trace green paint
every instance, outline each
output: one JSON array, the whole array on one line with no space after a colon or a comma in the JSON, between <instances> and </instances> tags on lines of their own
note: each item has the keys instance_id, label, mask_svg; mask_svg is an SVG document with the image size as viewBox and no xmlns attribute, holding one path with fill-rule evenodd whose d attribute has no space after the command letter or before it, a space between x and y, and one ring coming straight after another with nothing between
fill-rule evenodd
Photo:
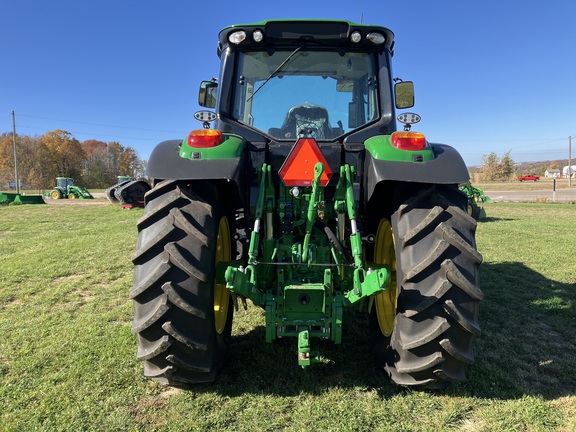
<instances>
[{"instance_id":1,"label":"green paint","mask_svg":"<svg viewBox=\"0 0 576 432\"><path fill-rule=\"evenodd\" d=\"M223 134L223 141L219 146L208 148L194 148L189 146L185 139L181 145L179 155L183 158L193 160L210 160L235 158L240 157L246 145L246 141L242 138L236 135L227 134Z\"/></svg>"}]
</instances>

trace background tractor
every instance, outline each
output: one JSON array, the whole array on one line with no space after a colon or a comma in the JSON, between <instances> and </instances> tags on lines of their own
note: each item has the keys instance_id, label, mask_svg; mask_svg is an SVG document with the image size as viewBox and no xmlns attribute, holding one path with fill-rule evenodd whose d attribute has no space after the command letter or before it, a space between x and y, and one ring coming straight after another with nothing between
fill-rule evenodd
<instances>
[{"instance_id":1,"label":"background tractor","mask_svg":"<svg viewBox=\"0 0 576 432\"><path fill-rule=\"evenodd\" d=\"M264 311L265 341L271 343L280 338L294 338L294 363L307 368L323 359L313 346L319 338L357 351L353 340L343 340L342 330L349 308L357 308L366 314L375 363L397 385L436 389L465 378L465 367L473 362L472 341L480 332L477 309L483 296L478 279L481 258L475 243L476 222L467 212L467 197L458 186L470 178L460 154L451 146L429 142L423 134L410 129L421 118L415 113L395 111L414 106L413 83L394 79L391 70L395 34L387 28L344 21L276 20L224 28L219 34L220 79L200 83L199 104L216 111L203 110L194 115L205 127L192 131L186 139L167 140L157 145L147 162L153 188L146 194L144 215L138 222L138 239L134 256L134 284L130 294L134 304L133 332L137 337L137 358L144 363L144 375L160 382L180 386L215 380L227 360L234 310L247 299ZM397 120L405 126L398 131Z\"/></svg>"},{"instance_id":2,"label":"background tractor","mask_svg":"<svg viewBox=\"0 0 576 432\"><path fill-rule=\"evenodd\" d=\"M74 182L72 178L62 177L57 177L57 183L55 187L49 192L44 195L53 199L92 199L94 198L88 190L84 187L74 185Z\"/></svg>"},{"instance_id":3,"label":"background tractor","mask_svg":"<svg viewBox=\"0 0 576 432\"><path fill-rule=\"evenodd\" d=\"M460 190L466 194L468 201L467 210L470 215L477 221L486 217L486 212L484 208L477 203L482 202L489 202L491 201L490 197L486 196L483 190L479 188L472 185L470 181L460 183Z\"/></svg>"},{"instance_id":4,"label":"background tractor","mask_svg":"<svg viewBox=\"0 0 576 432\"><path fill-rule=\"evenodd\" d=\"M135 179L130 176L118 176L118 180L116 184L107 189L105 192L107 199L112 203L121 203L122 205L139 206L143 206L145 193L149 191L151 188L148 182L142 179Z\"/></svg>"},{"instance_id":5,"label":"background tractor","mask_svg":"<svg viewBox=\"0 0 576 432\"><path fill-rule=\"evenodd\" d=\"M116 203L119 201L118 200L115 195L116 190L120 187L128 183L129 182L134 180L134 178L130 176L117 176L117 181L114 185L110 187L105 191L105 195L108 200L112 203Z\"/></svg>"}]
</instances>

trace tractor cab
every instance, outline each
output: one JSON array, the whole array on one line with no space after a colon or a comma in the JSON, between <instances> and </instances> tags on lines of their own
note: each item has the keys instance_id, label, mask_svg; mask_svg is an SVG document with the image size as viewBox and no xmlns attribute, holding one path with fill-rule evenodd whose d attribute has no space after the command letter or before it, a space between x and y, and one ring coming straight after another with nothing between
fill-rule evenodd
<instances>
[{"instance_id":1,"label":"tractor cab","mask_svg":"<svg viewBox=\"0 0 576 432\"><path fill-rule=\"evenodd\" d=\"M57 188L61 189L63 192L67 192L69 187L69 186L73 186L74 182L75 181L71 178L61 177L57 177Z\"/></svg>"},{"instance_id":2,"label":"tractor cab","mask_svg":"<svg viewBox=\"0 0 576 432\"><path fill-rule=\"evenodd\" d=\"M319 141L342 141L356 132L374 128L391 132L395 131L392 77L389 66L393 50L393 33L385 27L360 25L347 22L322 22L269 21L253 25L228 27L220 32L219 51L224 67L225 80L220 83L221 88L213 81L202 82L198 104L211 108L218 106L218 129L223 130L223 122L231 132L244 136L260 135L261 139L292 142L301 137L311 137ZM406 83L397 83L405 94Z\"/></svg>"}]
</instances>

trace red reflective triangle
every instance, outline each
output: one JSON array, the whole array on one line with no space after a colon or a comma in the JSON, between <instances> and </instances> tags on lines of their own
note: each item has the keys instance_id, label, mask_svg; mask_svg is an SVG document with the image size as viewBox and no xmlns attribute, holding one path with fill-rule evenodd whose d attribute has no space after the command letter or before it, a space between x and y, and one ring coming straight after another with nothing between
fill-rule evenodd
<instances>
[{"instance_id":1,"label":"red reflective triangle","mask_svg":"<svg viewBox=\"0 0 576 432\"><path fill-rule=\"evenodd\" d=\"M320 178L320 185L324 187L327 185L333 173L330 168L315 140L311 138L300 138L296 143L282 166L279 173L283 181L286 186L310 186L314 178L314 168L317 162L321 162L324 166L324 170Z\"/></svg>"}]
</instances>

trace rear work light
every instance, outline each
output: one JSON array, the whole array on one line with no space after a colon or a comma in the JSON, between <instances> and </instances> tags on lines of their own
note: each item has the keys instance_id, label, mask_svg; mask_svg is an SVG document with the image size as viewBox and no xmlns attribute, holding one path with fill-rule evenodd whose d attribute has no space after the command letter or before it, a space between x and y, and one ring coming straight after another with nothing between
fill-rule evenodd
<instances>
[{"instance_id":1,"label":"rear work light","mask_svg":"<svg viewBox=\"0 0 576 432\"><path fill-rule=\"evenodd\" d=\"M370 32L366 37L368 40L377 45L379 45L385 42L385 38L382 34L375 32Z\"/></svg>"},{"instance_id":2,"label":"rear work light","mask_svg":"<svg viewBox=\"0 0 576 432\"><path fill-rule=\"evenodd\" d=\"M256 42L260 42L263 40L264 36L261 30L258 29L254 31L252 35L254 41Z\"/></svg>"},{"instance_id":3,"label":"rear work light","mask_svg":"<svg viewBox=\"0 0 576 432\"><path fill-rule=\"evenodd\" d=\"M219 130L209 129L192 130L187 139L188 146L195 148L209 148L219 146L222 142L222 134Z\"/></svg>"},{"instance_id":4,"label":"rear work light","mask_svg":"<svg viewBox=\"0 0 576 432\"><path fill-rule=\"evenodd\" d=\"M246 39L246 32L245 32L241 30L240 31L236 31L230 34L228 37L229 42L237 45Z\"/></svg>"},{"instance_id":5,"label":"rear work light","mask_svg":"<svg viewBox=\"0 0 576 432\"><path fill-rule=\"evenodd\" d=\"M393 146L399 149L404 150L415 151L424 150L427 146L427 142L425 137L422 133L416 132L402 131L404 132L396 132L392 134L392 142Z\"/></svg>"},{"instance_id":6,"label":"rear work light","mask_svg":"<svg viewBox=\"0 0 576 432\"><path fill-rule=\"evenodd\" d=\"M362 37L361 33L357 31L356 31L351 34L351 41L354 43L358 43L361 41Z\"/></svg>"}]
</instances>

